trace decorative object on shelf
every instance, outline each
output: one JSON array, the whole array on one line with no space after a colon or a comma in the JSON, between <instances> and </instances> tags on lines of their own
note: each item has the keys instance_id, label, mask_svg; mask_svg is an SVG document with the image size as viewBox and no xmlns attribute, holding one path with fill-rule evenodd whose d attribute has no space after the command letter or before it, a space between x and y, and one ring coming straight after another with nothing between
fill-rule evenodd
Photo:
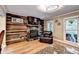
<instances>
[{"instance_id":1,"label":"decorative object on shelf","mask_svg":"<svg viewBox=\"0 0 79 59\"><path fill-rule=\"evenodd\" d=\"M37 19L35 17L34 22L37 22Z\"/></svg>"},{"instance_id":2,"label":"decorative object on shelf","mask_svg":"<svg viewBox=\"0 0 79 59\"><path fill-rule=\"evenodd\" d=\"M23 23L23 19L19 18L16 18L12 17L12 22L17 23Z\"/></svg>"},{"instance_id":3,"label":"decorative object on shelf","mask_svg":"<svg viewBox=\"0 0 79 59\"><path fill-rule=\"evenodd\" d=\"M26 17L23 21L23 22L26 26L28 23L27 18Z\"/></svg>"}]
</instances>

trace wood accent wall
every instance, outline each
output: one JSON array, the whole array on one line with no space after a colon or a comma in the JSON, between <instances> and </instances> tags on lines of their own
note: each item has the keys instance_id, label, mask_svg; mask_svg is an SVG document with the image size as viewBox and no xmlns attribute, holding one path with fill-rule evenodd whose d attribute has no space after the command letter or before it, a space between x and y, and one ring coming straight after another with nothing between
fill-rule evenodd
<instances>
[{"instance_id":1,"label":"wood accent wall","mask_svg":"<svg viewBox=\"0 0 79 59\"><path fill-rule=\"evenodd\" d=\"M31 16L27 16L27 17L13 14L7 13L6 16L6 33L7 37L6 35L7 40L6 38L7 44L16 42L21 41L26 39L27 33L28 31L26 30L32 27L37 27L38 28L40 33L42 33L44 29L44 21L42 19L35 17ZM19 22L15 21L17 18L22 19L17 21L21 21L23 22ZM34 21L37 20L36 22ZM23 21L21 20L23 19ZM14 19L14 22L13 20ZM29 22L29 20L30 20L30 21Z\"/></svg>"},{"instance_id":2,"label":"wood accent wall","mask_svg":"<svg viewBox=\"0 0 79 59\"><path fill-rule=\"evenodd\" d=\"M23 21L27 18L22 16L21 16L7 13L6 16L6 36L7 34L6 38L8 38L6 40L7 44L16 42L24 40L25 37L27 33L26 29L27 31L27 29L26 25L23 23L19 23L15 22L17 23L12 22L12 17L19 18L23 19Z\"/></svg>"}]
</instances>

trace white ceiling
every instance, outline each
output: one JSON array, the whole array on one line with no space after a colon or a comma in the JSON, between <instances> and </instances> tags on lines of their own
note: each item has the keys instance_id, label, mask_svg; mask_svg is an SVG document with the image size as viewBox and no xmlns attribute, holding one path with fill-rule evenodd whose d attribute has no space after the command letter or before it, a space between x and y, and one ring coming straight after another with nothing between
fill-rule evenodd
<instances>
[{"instance_id":1,"label":"white ceiling","mask_svg":"<svg viewBox=\"0 0 79 59\"><path fill-rule=\"evenodd\" d=\"M52 16L52 17L56 16L70 12L74 11L79 10L79 5L63 5L65 6L60 9L54 12L49 13L45 13L41 11L37 8L37 5L8 5L6 6L7 12L10 12L18 15L27 16L33 16L41 18L49 17Z\"/></svg>"}]
</instances>

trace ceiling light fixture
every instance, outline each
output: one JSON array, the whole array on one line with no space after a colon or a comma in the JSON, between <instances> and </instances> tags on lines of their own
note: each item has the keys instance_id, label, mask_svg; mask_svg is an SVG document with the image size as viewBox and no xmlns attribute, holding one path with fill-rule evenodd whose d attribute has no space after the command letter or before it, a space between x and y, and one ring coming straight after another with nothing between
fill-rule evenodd
<instances>
[{"instance_id":1,"label":"ceiling light fixture","mask_svg":"<svg viewBox=\"0 0 79 59\"><path fill-rule=\"evenodd\" d=\"M62 6L58 5L40 5L39 4L38 9L44 12L52 12L60 9Z\"/></svg>"}]
</instances>

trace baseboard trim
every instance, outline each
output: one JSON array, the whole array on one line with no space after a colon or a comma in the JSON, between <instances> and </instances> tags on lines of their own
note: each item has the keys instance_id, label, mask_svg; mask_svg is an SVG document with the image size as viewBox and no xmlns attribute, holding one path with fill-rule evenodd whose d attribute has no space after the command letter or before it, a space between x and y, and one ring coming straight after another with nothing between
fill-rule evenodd
<instances>
[{"instance_id":1,"label":"baseboard trim","mask_svg":"<svg viewBox=\"0 0 79 59\"><path fill-rule=\"evenodd\" d=\"M77 43L75 43L67 41L57 39L53 39L53 40L61 43L62 44L68 45L74 47L79 48L79 44Z\"/></svg>"}]
</instances>

